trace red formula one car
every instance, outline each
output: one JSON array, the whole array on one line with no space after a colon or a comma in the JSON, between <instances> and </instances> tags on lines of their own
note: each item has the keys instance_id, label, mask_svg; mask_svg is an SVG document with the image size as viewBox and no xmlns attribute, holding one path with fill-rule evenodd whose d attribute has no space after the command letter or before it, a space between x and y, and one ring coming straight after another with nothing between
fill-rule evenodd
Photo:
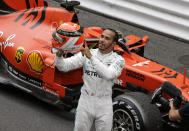
<instances>
[{"instance_id":1,"label":"red formula one car","mask_svg":"<svg viewBox=\"0 0 189 131\"><path fill-rule=\"evenodd\" d=\"M61 4L62 8L49 7L46 1L40 0L20 0L18 5L15 1L9 0L0 0L0 7L0 81L2 84L11 85L21 89L45 101L69 110L76 108L80 93L80 89L83 83L82 78L82 68L66 73L58 71L54 63L55 54L51 53L52 45L52 32L64 22L73 22L79 24L77 14L74 7L80 3L76 1L65 2ZM173 98L176 107L181 107L185 102L189 101L189 81L185 76L180 73L159 64L158 63L143 57L144 51L144 47L148 40L147 36L141 38L134 35L131 35L123 37L120 34L120 38L114 50L121 55L125 59L126 63L121 75L115 82L113 89L113 99L114 117L113 130L118 131L150 131L161 130L162 121L170 126L178 127L181 123L177 122L170 122L167 115L169 108L167 100ZM87 43L90 48L97 48L98 44L97 43L103 29L99 27L84 28ZM66 57L70 57L80 50L73 52L68 52Z\"/></svg>"}]
</instances>

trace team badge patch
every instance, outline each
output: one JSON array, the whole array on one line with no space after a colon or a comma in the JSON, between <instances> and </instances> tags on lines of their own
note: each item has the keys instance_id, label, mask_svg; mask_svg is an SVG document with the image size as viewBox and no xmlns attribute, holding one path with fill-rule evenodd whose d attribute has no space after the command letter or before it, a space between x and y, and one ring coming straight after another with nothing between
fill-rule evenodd
<instances>
[{"instance_id":1,"label":"team badge patch","mask_svg":"<svg viewBox=\"0 0 189 131\"><path fill-rule=\"evenodd\" d=\"M23 47L18 47L15 54L15 59L18 64L22 62L22 57L25 50Z\"/></svg>"}]
</instances>

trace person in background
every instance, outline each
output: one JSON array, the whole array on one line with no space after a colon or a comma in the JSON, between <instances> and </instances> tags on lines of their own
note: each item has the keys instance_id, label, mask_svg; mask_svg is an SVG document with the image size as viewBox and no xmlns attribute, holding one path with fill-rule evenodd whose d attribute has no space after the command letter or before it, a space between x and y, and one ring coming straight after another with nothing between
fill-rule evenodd
<instances>
[{"instance_id":1,"label":"person in background","mask_svg":"<svg viewBox=\"0 0 189 131\"><path fill-rule=\"evenodd\" d=\"M172 121L180 120L182 121L184 130L188 130L187 131L189 130L189 103L187 103L182 107L180 109L176 109L173 104L173 100L171 100L169 104L170 108L169 112L168 116L169 114L169 119Z\"/></svg>"},{"instance_id":2,"label":"person in background","mask_svg":"<svg viewBox=\"0 0 189 131\"><path fill-rule=\"evenodd\" d=\"M182 108L178 109L175 108L173 104L173 102L171 99L170 104L169 119L174 121L175 120L180 120L185 119L189 120L189 103L185 104Z\"/></svg>"}]
</instances>

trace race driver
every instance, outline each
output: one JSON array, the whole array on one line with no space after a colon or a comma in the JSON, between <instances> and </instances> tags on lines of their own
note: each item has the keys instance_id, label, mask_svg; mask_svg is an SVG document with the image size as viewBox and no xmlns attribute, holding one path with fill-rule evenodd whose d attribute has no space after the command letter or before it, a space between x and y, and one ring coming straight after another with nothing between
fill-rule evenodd
<instances>
[{"instance_id":1,"label":"race driver","mask_svg":"<svg viewBox=\"0 0 189 131\"><path fill-rule=\"evenodd\" d=\"M66 72L83 66L83 79L84 83L81 89L81 94L76 111L75 124L74 131L90 131L91 127L94 121L96 131L111 131L113 118L112 96L112 92L113 80L118 77L121 73L125 63L124 59L119 55L113 51L114 46L118 40L118 35L116 31L112 29L105 29L101 35L98 44L98 49L89 49L86 43L84 48L80 52L73 56L68 58L62 58L63 52L60 48L56 54L55 61L56 67L61 71Z\"/></svg>"}]
</instances>

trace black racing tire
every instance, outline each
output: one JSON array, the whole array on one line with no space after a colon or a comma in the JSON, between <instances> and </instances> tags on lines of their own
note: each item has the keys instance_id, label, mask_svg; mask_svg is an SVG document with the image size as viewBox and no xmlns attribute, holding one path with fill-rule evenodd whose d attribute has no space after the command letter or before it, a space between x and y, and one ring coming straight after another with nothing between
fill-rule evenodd
<instances>
[{"instance_id":1,"label":"black racing tire","mask_svg":"<svg viewBox=\"0 0 189 131\"><path fill-rule=\"evenodd\" d=\"M143 93L137 92L128 92L130 93L125 93L121 95L116 97L113 101L113 129L111 130L116 131L160 131L162 128L161 115L159 110L156 105L149 103L151 102L151 98L147 95Z\"/></svg>"}]
</instances>

